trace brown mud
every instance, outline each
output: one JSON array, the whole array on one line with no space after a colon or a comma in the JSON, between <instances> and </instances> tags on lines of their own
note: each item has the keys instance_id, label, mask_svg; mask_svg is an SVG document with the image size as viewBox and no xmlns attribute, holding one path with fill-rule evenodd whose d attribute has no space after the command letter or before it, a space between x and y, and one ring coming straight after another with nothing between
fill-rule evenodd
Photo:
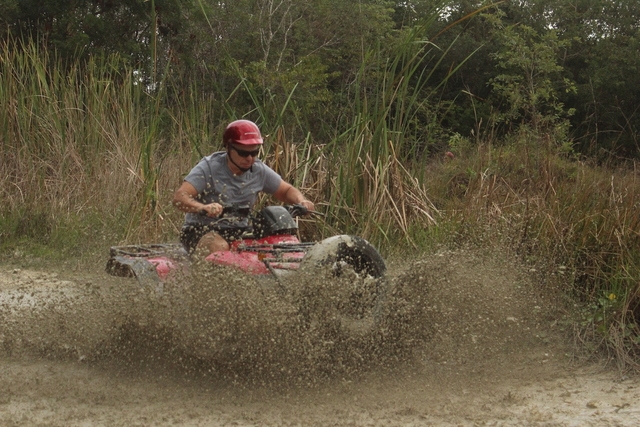
<instances>
[{"instance_id":1,"label":"brown mud","mask_svg":"<svg viewBox=\"0 0 640 427\"><path fill-rule=\"evenodd\" d=\"M111 277L99 271L84 273L52 268L40 270L7 263L0 265L0 425L9 426L410 426L640 426L640 381L610 366L578 358L570 334L571 319L550 283L541 284L539 275L506 254L458 249L391 266L387 282L388 290L379 328L372 332L344 331L330 312L336 298L355 279L297 276L285 281L286 294L277 286L225 271L197 268L166 283L162 293L138 287L134 279Z\"/></svg>"}]
</instances>

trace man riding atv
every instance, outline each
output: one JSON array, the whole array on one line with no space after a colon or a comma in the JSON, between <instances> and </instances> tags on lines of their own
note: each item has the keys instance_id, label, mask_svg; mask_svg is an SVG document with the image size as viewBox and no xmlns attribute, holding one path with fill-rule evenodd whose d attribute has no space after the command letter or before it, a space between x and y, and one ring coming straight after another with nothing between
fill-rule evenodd
<instances>
[{"instance_id":1,"label":"man riding atv","mask_svg":"<svg viewBox=\"0 0 640 427\"><path fill-rule=\"evenodd\" d=\"M191 268L194 258L184 253L196 254L196 261L202 261L221 269L232 269L257 278L252 282L263 286L266 291L272 290L298 308L300 316L309 327L327 323L332 330L338 328L345 333L361 335L373 330L382 314L386 285L384 260L376 248L363 238L346 234L330 236L319 241L300 241L297 235L298 225L295 218L315 211L314 204L257 158L263 141L259 128L252 121L238 120L229 124L223 134L224 150L205 156L189 173L174 194L173 204L186 214L179 242L112 246L106 268L109 274L122 277L136 277L140 286L153 291L160 296L165 295L165 288L172 291L166 295L178 297L187 288L198 288L200 281L183 278L197 278L198 268ZM253 209L260 190L272 195L285 206L265 206L255 213ZM332 295L322 298L328 292Z\"/></svg>"},{"instance_id":2,"label":"man riding atv","mask_svg":"<svg viewBox=\"0 0 640 427\"><path fill-rule=\"evenodd\" d=\"M226 151L219 151L205 157L191 170L173 196L173 205L186 214L180 237L181 242L189 253L202 252L205 256L213 252L229 250L229 242L238 239L249 226L248 218L233 219L221 218L225 206L235 206L244 205L250 210L256 202L258 192L262 191L272 195L275 199L287 204L299 204L311 211L315 209L313 203L304 197L299 190L284 180L274 171L257 158L263 141L258 125L248 120L237 120L230 123L226 128L223 135L223 146Z\"/></svg>"}]
</instances>

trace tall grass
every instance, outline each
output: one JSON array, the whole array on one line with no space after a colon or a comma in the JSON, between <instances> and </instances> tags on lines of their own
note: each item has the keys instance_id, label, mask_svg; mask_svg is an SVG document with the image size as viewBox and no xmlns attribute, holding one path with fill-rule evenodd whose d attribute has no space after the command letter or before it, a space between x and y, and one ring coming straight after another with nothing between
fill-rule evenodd
<instances>
[{"instance_id":1,"label":"tall grass","mask_svg":"<svg viewBox=\"0 0 640 427\"><path fill-rule=\"evenodd\" d=\"M27 234L46 244L61 238L68 240L70 227L75 229L79 238L95 239L94 234L113 230L117 236L123 234L123 218L143 218L133 214L148 206L159 181L155 164L159 159L153 142L161 137L157 127L158 109L131 70L127 70L117 58L99 58L82 65L57 63L55 57L33 45L22 46L18 50L7 44L2 46L0 70L0 120L2 132L0 171L2 226L3 242ZM128 223L129 229L141 224L139 220Z\"/></svg>"},{"instance_id":2,"label":"tall grass","mask_svg":"<svg viewBox=\"0 0 640 427\"><path fill-rule=\"evenodd\" d=\"M436 224L439 213L429 199L420 162L416 162L416 153L427 152L426 138L434 138L423 129L415 129L420 117L433 113L436 89L442 82L433 83L431 78L444 54L426 38L427 31L435 18L435 14L421 26L417 26L392 48L377 47L365 53L360 70L342 98L348 100L346 120L336 124L336 134L331 140L316 142L308 137L294 150L283 138L284 132L282 128L284 109L277 113L273 162L299 185L312 193L326 212L334 229L358 233L380 245L385 245L400 238L415 246L410 230L416 222L426 227ZM297 153L303 153L303 161L294 165L291 159ZM244 87L255 101L259 98L248 86ZM268 123L264 108L259 107L260 117Z\"/></svg>"}]
</instances>

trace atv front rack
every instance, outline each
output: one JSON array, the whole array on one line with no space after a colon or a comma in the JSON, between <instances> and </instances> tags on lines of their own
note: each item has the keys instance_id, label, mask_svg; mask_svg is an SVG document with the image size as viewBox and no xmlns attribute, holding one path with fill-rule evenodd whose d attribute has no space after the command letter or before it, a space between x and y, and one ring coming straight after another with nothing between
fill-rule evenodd
<instances>
[{"instance_id":1,"label":"atv front rack","mask_svg":"<svg viewBox=\"0 0 640 427\"><path fill-rule=\"evenodd\" d=\"M315 242L298 242L300 243L268 244L255 244L251 245L240 244L234 249L238 252L247 252L256 253L258 258L275 277L279 277L275 270L296 270L302 259L300 256L291 256L293 254L306 253L310 248L316 244ZM282 256L288 253L289 256Z\"/></svg>"},{"instance_id":2,"label":"atv front rack","mask_svg":"<svg viewBox=\"0 0 640 427\"><path fill-rule=\"evenodd\" d=\"M302 242L300 243L292 243L270 244L263 244L249 245L241 244L236 247L236 251L244 251L266 253L273 253L273 254L289 252L307 252L309 248L315 245L315 242Z\"/></svg>"}]
</instances>

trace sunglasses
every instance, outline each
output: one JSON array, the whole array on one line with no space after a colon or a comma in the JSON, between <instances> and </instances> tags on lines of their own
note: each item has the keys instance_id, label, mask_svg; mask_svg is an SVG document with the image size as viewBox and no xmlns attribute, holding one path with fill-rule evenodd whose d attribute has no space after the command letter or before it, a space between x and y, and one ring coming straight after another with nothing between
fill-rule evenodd
<instances>
[{"instance_id":1,"label":"sunglasses","mask_svg":"<svg viewBox=\"0 0 640 427\"><path fill-rule=\"evenodd\" d=\"M258 149L251 151L242 150L237 148L232 145L230 145L231 148L235 151L236 151L239 156L245 158L251 156L256 158L259 154L260 149Z\"/></svg>"}]
</instances>

